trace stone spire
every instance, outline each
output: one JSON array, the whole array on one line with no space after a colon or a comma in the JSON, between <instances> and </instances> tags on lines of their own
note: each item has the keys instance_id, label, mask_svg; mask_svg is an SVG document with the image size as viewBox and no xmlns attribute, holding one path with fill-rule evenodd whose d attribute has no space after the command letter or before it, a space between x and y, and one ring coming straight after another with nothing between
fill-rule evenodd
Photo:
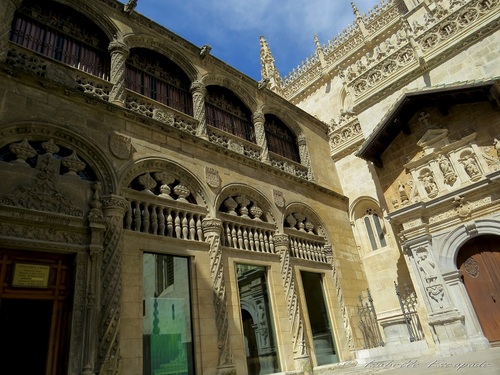
<instances>
[{"instance_id":1,"label":"stone spire","mask_svg":"<svg viewBox=\"0 0 500 375\"><path fill-rule=\"evenodd\" d=\"M322 48L318 37L316 33L314 33L314 38L316 49L316 54L323 68L326 66L326 60L325 62L324 52Z\"/></svg>"},{"instance_id":2,"label":"stone spire","mask_svg":"<svg viewBox=\"0 0 500 375\"><path fill-rule=\"evenodd\" d=\"M357 22L364 37L366 38L368 35L368 33L364 24L363 18L357 7L354 3L355 2L351 2L351 5L353 10L353 14L354 14L356 18L356 22Z\"/></svg>"},{"instance_id":3,"label":"stone spire","mask_svg":"<svg viewBox=\"0 0 500 375\"><path fill-rule=\"evenodd\" d=\"M269 84L268 88L276 92L280 91L282 87L282 80L280 75L275 65L274 61L275 61L267 42L264 36L260 36L260 50L261 72L261 76L262 80L269 79Z\"/></svg>"}]
</instances>

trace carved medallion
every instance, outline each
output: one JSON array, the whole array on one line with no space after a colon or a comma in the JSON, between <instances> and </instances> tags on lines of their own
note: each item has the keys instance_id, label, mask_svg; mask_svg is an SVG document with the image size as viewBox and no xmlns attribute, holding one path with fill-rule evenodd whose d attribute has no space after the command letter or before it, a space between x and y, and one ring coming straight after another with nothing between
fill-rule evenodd
<instances>
[{"instance_id":1,"label":"carved medallion","mask_svg":"<svg viewBox=\"0 0 500 375\"><path fill-rule=\"evenodd\" d=\"M273 190L273 195L274 201L277 207L282 208L285 206L285 200L283 196L283 191Z\"/></svg>"},{"instance_id":2,"label":"carved medallion","mask_svg":"<svg viewBox=\"0 0 500 375\"><path fill-rule=\"evenodd\" d=\"M221 179L219 175L219 171L217 169L209 167L205 167L205 177L207 185L213 188L217 188L219 187L221 183Z\"/></svg>"},{"instance_id":3,"label":"carved medallion","mask_svg":"<svg viewBox=\"0 0 500 375\"><path fill-rule=\"evenodd\" d=\"M472 277L475 278L478 276L479 272L479 266L477 262L471 257L470 257L465 261L464 266L464 268L467 273Z\"/></svg>"},{"instance_id":4,"label":"carved medallion","mask_svg":"<svg viewBox=\"0 0 500 375\"><path fill-rule=\"evenodd\" d=\"M109 141L109 145L111 153L116 157L123 160L131 157L133 152L133 146L132 148L131 138L122 135L117 133L114 133L110 135Z\"/></svg>"}]
</instances>

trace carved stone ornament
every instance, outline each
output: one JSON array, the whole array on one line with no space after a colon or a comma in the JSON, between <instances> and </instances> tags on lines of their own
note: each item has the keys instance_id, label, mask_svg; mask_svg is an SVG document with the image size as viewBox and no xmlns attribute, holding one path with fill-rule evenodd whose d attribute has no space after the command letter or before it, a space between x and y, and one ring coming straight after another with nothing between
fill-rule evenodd
<instances>
[{"instance_id":1,"label":"carved stone ornament","mask_svg":"<svg viewBox=\"0 0 500 375\"><path fill-rule=\"evenodd\" d=\"M111 152L116 158L124 160L128 159L132 156L133 152L133 147L131 142L131 138L122 135L118 133L114 133L110 135L109 142L109 147Z\"/></svg>"},{"instance_id":2,"label":"carved stone ornament","mask_svg":"<svg viewBox=\"0 0 500 375\"><path fill-rule=\"evenodd\" d=\"M457 196L453 198L453 202L455 206L455 209L457 213L457 216L463 219L469 217L471 213L470 203L466 201L464 197L460 196Z\"/></svg>"},{"instance_id":3,"label":"carved stone ornament","mask_svg":"<svg viewBox=\"0 0 500 375\"><path fill-rule=\"evenodd\" d=\"M471 257L470 257L465 261L464 266L464 268L467 273L468 274L473 278L477 278L477 277L479 273L479 266L477 262Z\"/></svg>"},{"instance_id":4,"label":"carved stone ornament","mask_svg":"<svg viewBox=\"0 0 500 375\"><path fill-rule=\"evenodd\" d=\"M285 200L282 191L274 190L273 191L273 196L275 204L277 207L282 208L285 206Z\"/></svg>"},{"instance_id":5,"label":"carved stone ornament","mask_svg":"<svg viewBox=\"0 0 500 375\"><path fill-rule=\"evenodd\" d=\"M209 167L205 167L205 177L207 185L213 188L217 188L220 187L221 181L221 179L219 175L219 171L217 169Z\"/></svg>"}]
</instances>

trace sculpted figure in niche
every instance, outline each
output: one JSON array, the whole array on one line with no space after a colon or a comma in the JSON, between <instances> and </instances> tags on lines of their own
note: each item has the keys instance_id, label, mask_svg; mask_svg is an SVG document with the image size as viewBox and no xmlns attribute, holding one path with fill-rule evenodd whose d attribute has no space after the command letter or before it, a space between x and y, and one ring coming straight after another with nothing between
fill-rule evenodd
<instances>
[{"instance_id":1,"label":"sculpted figure in niche","mask_svg":"<svg viewBox=\"0 0 500 375\"><path fill-rule=\"evenodd\" d=\"M446 183L451 186L455 183L457 177L453 170L453 168L448 158L443 155L440 155L438 162L440 169L443 174L445 183Z\"/></svg>"},{"instance_id":2,"label":"sculpted figure in niche","mask_svg":"<svg viewBox=\"0 0 500 375\"><path fill-rule=\"evenodd\" d=\"M427 172L426 172L422 175L421 179L424 185L424 187L428 196L434 196L438 193L438 189L433 176L428 170Z\"/></svg>"},{"instance_id":3,"label":"sculpted figure in niche","mask_svg":"<svg viewBox=\"0 0 500 375\"><path fill-rule=\"evenodd\" d=\"M428 258L428 253L426 249L418 249L417 252L417 262L419 270L424 274L426 282L430 284L436 279L436 267L435 263Z\"/></svg>"},{"instance_id":4,"label":"sculpted figure in niche","mask_svg":"<svg viewBox=\"0 0 500 375\"><path fill-rule=\"evenodd\" d=\"M493 142L494 147L496 151L497 156L499 159L500 161L500 142L496 137Z\"/></svg>"},{"instance_id":5,"label":"sculpted figure in niche","mask_svg":"<svg viewBox=\"0 0 500 375\"><path fill-rule=\"evenodd\" d=\"M405 184L400 181L398 181L398 191L400 196L401 204L404 205L408 204L409 203L409 199L405 189Z\"/></svg>"},{"instance_id":6,"label":"sculpted figure in niche","mask_svg":"<svg viewBox=\"0 0 500 375\"><path fill-rule=\"evenodd\" d=\"M480 171L476 162L473 156L471 155L466 155L464 158L460 159L461 162L466 172L469 176L471 178L477 177L480 173Z\"/></svg>"}]
</instances>

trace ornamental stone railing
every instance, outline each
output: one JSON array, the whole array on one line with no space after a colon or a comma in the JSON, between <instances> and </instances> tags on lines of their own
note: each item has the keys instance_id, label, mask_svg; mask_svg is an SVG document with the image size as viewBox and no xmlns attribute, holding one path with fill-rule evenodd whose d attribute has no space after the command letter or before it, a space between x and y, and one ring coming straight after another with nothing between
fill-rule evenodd
<instances>
[{"instance_id":1,"label":"ornamental stone railing","mask_svg":"<svg viewBox=\"0 0 500 375\"><path fill-rule=\"evenodd\" d=\"M329 262L327 257L328 253L325 249L326 242L323 237L313 234L299 231L295 229L285 228L284 232L289 236L289 247L291 256L294 258L317 262L325 263Z\"/></svg>"},{"instance_id":2,"label":"ornamental stone railing","mask_svg":"<svg viewBox=\"0 0 500 375\"><path fill-rule=\"evenodd\" d=\"M222 227L221 242L222 246L238 250L253 251L263 253L274 253L274 248L273 235L276 229L274 224L267 223L259 220L242 217L238 217L224 213L218 213L222 222Z\"/></svg>"},{"instance_id":3,"label":"ornamental stone railing","mask_svg":"<svg viewBox=\"0 0 500 375\"><path fill-rule=\"evenodd\" d=\"M125 103L126 108L141 115L145 116L192 135L196 135L198 121L187 115L152 99L146 97L130 90L126 90L127 96Z\"/></svg>"},{"instance_id":4,"label":"ornamental stone railing","mask_svg":"<svg viewBox=\"0 0 500 375\"><path fill-rule=\"evenodd\" d=\"M272 166L281 170L282 171L303 179L308 180L308 169L307 167L272 152L269 152L269 156L270 162Z\"/></svg>"},{"instance_id":5,"label":"ornamental stone railing","mask_svg":"<svg viewBox=\"0 0 500 375\"><path fill-rule=\"evenodd\" d=\"M151 195L130 189L124 189L125 196L129 204L129 206L124 218L124 229L147 234L200 242L204 241L202 226L202 221L206 216L207 212L205 208L193 204L180 201L176 201L158 196Z\"/></svg>"},{"instance_id":6,"label":"ornamental stone railing","mask_svg":"<svg viewBox=\"0 0 500 375\"><path fill-rule=\"evenodd\" d=\"M247 141L234 135L221 130L207 124L207 131L208 139L213 143L235 152L255 160L260 160L262 148L254 143Z\"/></svg>"}]
</instances>

